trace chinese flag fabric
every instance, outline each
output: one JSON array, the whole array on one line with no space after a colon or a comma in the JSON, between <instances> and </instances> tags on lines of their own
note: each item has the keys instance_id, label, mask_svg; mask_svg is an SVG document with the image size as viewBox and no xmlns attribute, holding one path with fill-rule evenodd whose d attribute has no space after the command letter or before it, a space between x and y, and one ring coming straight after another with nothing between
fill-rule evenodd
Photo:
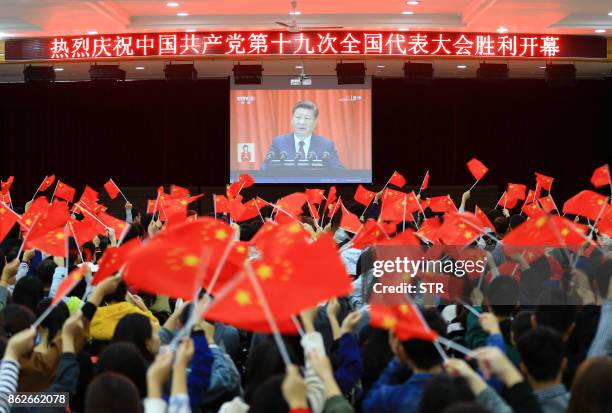
<instances>
[{"instance_id":1,"label":"chinese flag fabric","mask_svg":"<svg viewBox=\"0 0 612 413\"><path fill-rule=\"evenodd\" d=\"M124 234L129 228L128 222L123 221L103 212L99 214L98 213L98 217L102 223L114 230L117 241L121 240Z\"/></svg>"},{"instance_id":2,"label":"chinese flag fabric","mask_svg":"<svg viewBox=\"0 0 612 413\"><path fill-rule=\"evenodd\" d=\"M550 216L544 213L531 218L516 228L503 238L503 242L504 246L553 246L578 245L584 242L583 236L586 231L586 227L581 225L576 224L560 216Z\"/></svg>"},{"instance_id":3,"label":"chinese flag fabric","mask_svg":"<svg viewBox=\"0 0 612 413\"><path fill-rule=\"evenodd\" d=\"M238 222L246 221L259 216L261 208L263 208L268 205L265 201L258 197L256 197L251 199L244 204L244 210L237 221Z\"/></svg>"},{"instance_id":4,"label":"chinese flag fabric","mask_svg":"<svg viewBox=\"0 0 612 413\"><path fill-rule=\"evenodd\" d=\"M160 232L148 242L129 255L126 262L127 266L124 272L124 278L128 284L146 292L165 295L175 298L192 299L195 289L201 287L214 272L228 244L232 240L234 231L229 225L209 217L205 217L194 221L188 221ZM204 265L205 271L201 280L196 279L200 265Z\"/></svg>"},{"instance_id":5,"label":"chinese flag fabric","mask_svg":"<svg viewBox=\"0 0 612 413\"><path fill-rule=\"evenodd\" d=\"M401 188L406 184L406 180L405 179L401 174L396 171L394 171L388 182L388 183L396 186L400 188Z\"/></svg>"},{"instance_id":6,"label":"chinese flag fabric","mask_svg":"<svg viewBox=\"0 0 612 413\"><path fill-rule=\"evenodd\" d=\"M591 182L594 187L598 188L602 186L609 185L611 184L611 179L609 167L607 164L596 169L595 170L591 178Z\"/></svg>"},{"instance_id":7,"label":"chinese flag fabric","mask_svg":"<svg viewBox=\"0 0 612 413\"><path fill-rule=\"evenodd\" d=\"M306 191L305 192L309 202L313 205L318 205L325 199L324 194L324 190L322 189L306 189Z\"/></svg>"},{"instance_id":8,"label":"chinese flag fabric","mask_svg":"<svg viewBox=\"0 0 612 413\"><path fill-rule=\"evenodd\" d=\"M352 241L352 248L358 249L362 249L381 240L388 239L386 234L375 220L368 219L361 230L355 236Z\"/></svg>"},{"instance_id":9,"label":"chinese flag fabric","mask_svg":"<svg viewBox=\"0 0 612 413\"><path fill-rule=\"evenodd\" d=\"M508 197L508 201L513 200L525 200L526 195L526 186L522 184L510 183L508 183L506 192Z\"/></svg>"},{"instance_id":10,"label":"chinese flag fabric","mask_svg":"<svg viewBox=\"0 0 612 413\"><path fill-rule=\"evenodd\" d=\"M464 246L469 244L475 240L482 231L481 222L478 217L468 213L450 213L452 214L445 215L444 222L438 230L437 235L442 242L447 245L451 245Z\"/></svg>"},{"instance_id":11,"label":"chinese flag fabric","mask_svg":"<svg viewBox=\"0 0 612 413\"><path fill-rule=\"evenodd\" d=\"M426 173L421 186L421 190L423 190L427 189L429 181L429 169Z\"/></svg>"},{"instance_id":12,"label":"chinese flag fabric","mask_svg":"<svg viewBox=\"0 0 612 413\"><path fill-rule=\"evenodd\" d=\"M365 206L369 205L375 197L376 193L368 190L366 189L360 184L358 186L354 196L355 201Z\"/></svg>"},{"instance_id":13,"label":"chinese flag fabric","mask_svg":"<svg viewBox=\"0 0 612 413\"><path fill-rule=\"evenodd\" d=\"M216 213L229 213L230 210L229 201L224 195L214 195L213 198L214 196L215 209Z\"/></svg>"},{"instance_id":14,"label":"chinese flag fabric","mask_svg":"<svg viewBox=\"0 0 612 413\"><path fill-rule=\"evenodd\" d=\"M61 226L40 232L35 235L28 238L26 244L26 248L36 248L52 256L65 256L67 253L67 235L65 225L61 225Z\"/></svg>"},{"instance_id":15,"label":"chinese flag fabric","mask_svg":"<svg viewBox=\"0 0 612 413\"><path fill-rule=\"evenodd\" d=\"M264 254L262 259L252 262L252 272L265 297L275 320L286 320L303 310L330 298L344 295L352 290L350 279L338 255L336 245L330 234L324 234L311 244L299 244L280 253L276 252L271 256ZM227 293L213 304L204 317L215 321L228 323L241 328L251 328L254 324L271 331L265 324L266 318L259 299L250 277L243 274ZM311 288L314 284L318 288Z\"/></svg>"},{"instance_id":16,"label":"chinese flag fabric","mask_svg":"<svg viewBox=\"0 0 612 413\"><path fill-rule=\"evenodd\" d=\"M608 198L598 193L588 190L584 190L579 193L565 202L563 209L563 214L573 214L586 217L593 221L601 217L601 215L608 201Z\"/></svg>"},{"instance_id":17,"label":"chinese flag fabric","mask_svg":"<svg viewBox=\"0 0 612 413\"><path fill-rule=\"evenodd\" d=\"M481 222L483 227L491 229L491 230L495 230L495 228L485 213L477 206L475 206L475 215L479 218Z\"/></svg>"},{"instance_id":18,"label":"chinese flag fabric","mask_svg":"<svg viewBox=\"0 0 612 413\"><path fill-rule=\"evenodd\" d=\"M104 184L104 188L108 194L110 198L114 200L120 193L121 192L117 185L116 185L112 179L110 179Z\"/></svg>"},{"instance_id":19,"label":"chinese flag fabric","mask_svg":"<svg viewBox=\"0 0 612 413\"><path fill-rule=\"evenodd\" d=\"M536 172L535 174L536 180L537 185L538 184L539 188L543 189L547 191L550 191L554 180L554 178L541 174Z\"/></svg>"},{"instance_id":20,"label":"chinese flag fabric","mask_svg":"<svg viewBox=\"0 0 612 413\"><path fill-rule=\"evenodd\" d=\"M340 224L340 228L341 228L352 233L356 233L362 228L362 224L358 217L354 214L349 211L342 204L342 214Z\"/></svg>"},{"instance_id":21,"label":"chinese flag fabric","mask_svg":"<svg viewBox=\"0 0 612 413\"><path fill-rule=\"evenodd\" d=\"M545 212L549 213L557 209L556 205L553 198L550 194L545 197L540 198L538 201L542 208Z\"/></svg>"},{"instance_id":22,"label":"chinese flag fabric","mask_svg":"<svg viewBox=\"0 0 612 413\"><path fill-rule=\"evenodd\" d=\"M59 198L65 200L69 202L73 202L74 197L75 193L75 189L64 183L59 180L58 179L54 195Z\"/></svg>"},{"instance_id":23,"label":"chinese flag fabric","mask_svg":"<svg viewBox=\"0 0 612 413\"><path fill-rule=\"evenodd\" d=\"M55 175L50 175L52 176L46 176L45 178L40 185L38 190L41 192L42 192L46 190L54 183L55 179Z\"/></svg>"},{"instance_id":24,"label":"chinese flag fabric","mask_svg":"<svg viewBox=\"0 0 612 413\"><path fill-rule=\"evenodd\" d=\"M428 341L433 341L437 338L437 333L430 329L419 315L416 308L410 304L390 305L390 306L379 304L372 304L370 308L370 323L372 326L392 331L402 342L411 339L418 339Z\"/></svg>"},{"instance_id":25,"label":"chinese flag fabric","mask_svg":"<svg viewBox=\"0 0 612 413\"><path fill-rule=\"evenodd\" d=\"M19 219L19 216L13 211L4 203L0 203L0 242L5 238L8 233Z\"/></svg>"},{"instance_id":26,"label":"chinese flag fabric","mask_svg":"<svg viewBox=\"0 0 612 413\"><path fill-rule=\"evenodd\" d=\"M131 253L137 250L141 243L139 239L135 238L117 247L110 247L106 249L98 264L99 264L98 270L94 275L92 282L92 285L96 285L105 279L111 276L121 269L121 268L126 262Z\"/></svg>"},{"instance_id":27,"label":"chinese flag fabric","mask_svg":"<svg viewBox=\"0 0 612 413\"><path fill-rule=\"evenodd\" d=\"M475 158L474 158L467 162L467 167L471 173L477 181L480 181L484 175L488 172L488 169L482 162Z\"/></svg>"},{"instance_id":28,"label":"chinese flag fabric","mask_svg":"<svg viewBox=\"0 0 612 413\"><path fill-rule=\"evenodd\" d=\"M429 205L430 209L434 212L447 212L456 211L457 209L454 203L448 194L447 196L443 196L433 197L429 199Z\"/></svg>"},{"instance_id":29,"label":"chinese flag fabric","mask_svg":"<svg viewBox=\"0 0 612 413\"><path fill-rule=\"evenodd\" d=\"M247 174L241 174L238 178L238 180L229 185L227 192L228 197L232 198L238 195L242 189L247 188L253 185L255 181L251 175Z\"/></svg>"}]
</instances>

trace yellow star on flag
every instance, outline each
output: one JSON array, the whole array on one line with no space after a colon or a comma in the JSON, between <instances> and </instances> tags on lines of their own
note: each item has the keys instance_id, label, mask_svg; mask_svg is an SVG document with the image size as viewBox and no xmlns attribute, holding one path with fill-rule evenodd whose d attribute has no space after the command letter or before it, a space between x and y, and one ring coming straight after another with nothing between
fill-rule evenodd
<instances>
[{"instance_id":1,"label":"yellow star on flag","mask_svg":"<svg viewBox=\"0 0 612 413\"><path fill-rule=\"evenodd\" d=\"M257 268L256 274L263 280L267 280L267 279L271 278L272 274L272 269L273 268L268 265L263 264Z\"/></svg>"},{"instance_id":2,"label":"yellow star on flag","mask_svg":"<svg viewBox=\"0 0 612 413\"><path fill-rule=\"evenodd\" d=\"M249 292L244 290L238 290L235 295L234 298L236 302L242 306L248 305L251 304L251 297Z\"/></svg>"}]
</instances>

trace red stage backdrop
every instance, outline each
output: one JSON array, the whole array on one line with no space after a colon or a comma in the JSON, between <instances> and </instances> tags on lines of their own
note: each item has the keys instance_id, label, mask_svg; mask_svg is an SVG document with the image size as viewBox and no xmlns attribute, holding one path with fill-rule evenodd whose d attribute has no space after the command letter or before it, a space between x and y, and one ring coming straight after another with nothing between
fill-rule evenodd
<instances>
[{"instance_id":1,"label":"red stage backdrop","mask_svg":"<svg viewBox=\"0 0 612 413\"><path fill-rule=\"evenodd\" d=\"M545 34L456 33L452 32L314 31L291 33L283 31L251 32L230 32L105 34L92 36L61 36L45 38L11 39L6 41L5 59L9 61L32 60L84 60L112 58L147 57L188 57L261 55L280 56L437 56L529 58L608 58L606 37Z\"/></svg>"}]
</instances>

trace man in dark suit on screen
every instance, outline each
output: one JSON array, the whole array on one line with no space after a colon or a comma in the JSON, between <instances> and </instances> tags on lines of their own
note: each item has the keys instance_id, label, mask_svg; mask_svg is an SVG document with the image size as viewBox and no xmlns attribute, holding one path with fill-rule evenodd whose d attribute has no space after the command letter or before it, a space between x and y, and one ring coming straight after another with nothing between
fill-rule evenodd
<instances>
[{"instance_id":1,"label":"man in dark suit on screen","mask_svg":"<svg viewBox=\"0 0 612 413\"><path fill-rule=\"evenodd\" d=\"M334 168L343 168L339 158L333 141L321 136L312 134L316 126L319 112L318 108L312 101L304 100L296 103L292 110L292 122L293 132L275 137L272 142L262 166L261 170L266 170L271 160L278 159L301 160L322 160L325 167Z\"/></svg>"}]
</instances>

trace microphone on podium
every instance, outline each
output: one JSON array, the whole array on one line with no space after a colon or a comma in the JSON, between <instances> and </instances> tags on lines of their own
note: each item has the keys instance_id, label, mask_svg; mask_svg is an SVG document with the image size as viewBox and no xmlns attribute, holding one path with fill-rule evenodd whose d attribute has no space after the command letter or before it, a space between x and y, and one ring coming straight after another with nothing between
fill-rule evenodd
<instances>
[{"instance_id":1,"label":"microphone on podium","mask_svg":"<svg viewBox=\"0 0 612 413\"><path fill-rule=\"evenodd\" d=\"M296 152L294 156L294 160L296 161L301 160L301 154L300 152Z\"/></svg>"},{"instance_id":2,"label":"microphone on podium","mask_svg":"<svg viewBox=\"0 0 612 413\"><path fill-rule=\"evenodd\" d=\"M276 155L274 151L270 151L266 154L265 159L266 160L271 160L275 159Z\"/></svg>"},{"instance_id":3,"label":"microphone on podium","mask_svg":"<svg viewBox=\"0 0 612 413\"><path fill-rule=\"evenodd\" d=\"M288 156L288 153L286 151L282 151L280 154L279 159L282 160L286 160Z\"/></svg>"},{"instance_id":4,"label":"microphone on podium","mask_svg":"<svg viewBox=\"0 0 612 413\"><path fill-rule=\"evenodd\" d=\"M310 161L315 160L317 160L317 155L314 151L310 151L308 154L308 158L306 158Z\"/></svg>"},{"instance_id":5,"label":"microphone on podium","mask_svg":"<svg viewBox=\"0 0 612 413\"><path fill-rule=\"evenodd\" d=\"M324 161L328 160L330 157L331 156L329 152L325 151L327 152L323 152L322 155L321 159Z\"/></svg>"}]
</instances>

